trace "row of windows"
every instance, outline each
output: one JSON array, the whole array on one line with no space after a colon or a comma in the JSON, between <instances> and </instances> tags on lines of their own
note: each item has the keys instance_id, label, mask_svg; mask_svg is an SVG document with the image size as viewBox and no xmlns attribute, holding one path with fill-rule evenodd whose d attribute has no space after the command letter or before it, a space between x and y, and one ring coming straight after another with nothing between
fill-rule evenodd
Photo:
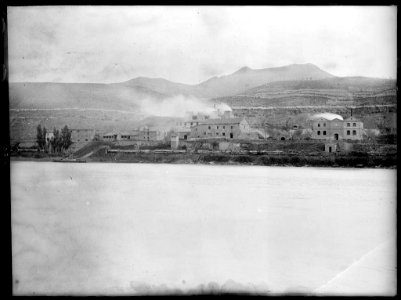
<instances>
[{"instance_id":1,"label":"row of windows","mask_svg":"<svg viewBox=\"0 0 401 300\"><path fill-rule=\"evenodd\" d=\"M208 135L213 135L213 133L212 132L206 133L208 132L204 132L204 135L210 134ZM222 136L226 136L226 133L224 132L222 132ZM215 135L218 136L220 135L219 132L216 132Z\"/></svg>"},{"instance_id":2,"label":"row of windows","mask_svg":"<svg viewBox=\"0 0 401 300\"><path fill-rule=\"evenodd\" d=\"M353 130L352 133L352 135L357 135L357 134L356 130ZM351 134L350 130L347 130L347 135L351 135ZM327 134L326 131L322 131L322 135L326 135ZM317 131L317 135L321 135L321 131Z\"/></svg>"},{"instance_id":3,"label":"row of windows","mask_svg":"<svg viewBox=\"0 0 401 300\"><path fill-rule=\"evenodd\" d=\"M232 140L233 137L233 133L230 133L229 136ZM216 136L219 136L219 134L220 133L216 132ZM222 136L226 136L226 135L223 131ZM202 136L199 135L196 137L200 138ZM205 135L208 133L204 132L204 136ZM209 133L209 135L212 135L212 133Z\"/></svg>"},{"instance_id":4,"label":"row of windows","mask_svg":"<svg viewBox=\"0 0 401 300\"><path fill-rule=\"evenodd\" d=\"M347 123L347 127L351 127L351 123ZM352 126L355 127L356 127L356 123L353 123ZM323 123L323 127L326 127L326 123ZM321 125L322 124L318 123L318 127L321 127Z\"/></svg>"},{"instance_id":5,"label":"row of windows","mask_svg":"<svg viewBox=\"0 0 401 300\"><path fill-rule=\"evenodd\" d=\"M216 129L219 129L219 125L218 126L217 124ZM211 126L208 126L208 129L211 129ZM225 126L220 126L224 129L225 129ZM231 128L232 130L234 126L231 126Z\"/></svg>"}]
</instances>

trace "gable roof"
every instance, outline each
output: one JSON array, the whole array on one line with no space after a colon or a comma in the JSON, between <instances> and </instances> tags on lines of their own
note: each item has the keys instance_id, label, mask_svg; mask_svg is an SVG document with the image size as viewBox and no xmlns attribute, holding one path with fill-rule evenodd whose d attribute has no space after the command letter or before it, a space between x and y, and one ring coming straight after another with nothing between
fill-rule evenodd
<instances>
[{"instance_id":1,"label":"gable roof","mask_svg":"<svg viewBox=\"0 0 401 300\"><path fill-rule=\"evenodd\" d=\"M246 120L243 118L222 118L218 119L199 120L199 125L223 125L238 124L244 120Z\"/></svg>"},{"instance_id":2,"label":"gable roof","mask_svg":"<svg viewBox=\"0 0 401 300\"><path fill-rule=\"evenodd\" d=\"M343 121L349 121L362 122L360 120L352 116L351 116L347 118Z\"/></svg>"}]
</instances>

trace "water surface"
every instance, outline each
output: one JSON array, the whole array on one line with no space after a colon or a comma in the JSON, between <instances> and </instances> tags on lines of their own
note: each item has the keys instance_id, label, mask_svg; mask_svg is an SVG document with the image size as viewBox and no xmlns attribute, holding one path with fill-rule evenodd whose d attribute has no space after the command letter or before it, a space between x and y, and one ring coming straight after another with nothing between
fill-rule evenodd
<instances>
[{"instance_id":1,"label":"water surface","mask_svg":"<svg viewBox=\"0 0 401 300\"><path fill-rule=\"evenodd\" d=\"M361 275L342 275L345 270L352 269L361 258L374 251L379 270L375 279L364 275L361 291L383 294L395 294L395 247L392 242L395 237L396 193L396 171L380 169L341 169L251 166L228 166L101 163L73 164L45 162L11 162L12 232L14 294L131 294L153 289L177 288L185 291L212 283L216 286L267 292L303 291L312 292L338 284L337 275L348 278L346 284L332 288L340 292L347 286L356 287L361 284Z\"/></svg>"}]
</instances>

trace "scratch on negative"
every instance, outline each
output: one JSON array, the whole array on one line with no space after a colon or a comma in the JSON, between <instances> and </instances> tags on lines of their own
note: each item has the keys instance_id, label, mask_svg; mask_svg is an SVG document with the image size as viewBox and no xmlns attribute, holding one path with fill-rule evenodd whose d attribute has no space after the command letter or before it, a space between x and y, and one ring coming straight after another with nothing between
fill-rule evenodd
<instances>
[{"instance_id":1,"label":"scratch on negative","mask_svg":"<svg viewBox=\"0 0 401 300\"><path fill-rule=\"evenodd\" d=\"M318 292L321 288L322 289L334 281L338 279L343 276L346 272L352 268L371 254L373 253L381 247L386 244L391 242L394 238L391 238L387 240L374 247L374 248L370 250L359 258L357 261L355 261L352 263L345 269L337 274L332 278L322 285L314 290L314 292Z\"/></svg>"}]
</instances>

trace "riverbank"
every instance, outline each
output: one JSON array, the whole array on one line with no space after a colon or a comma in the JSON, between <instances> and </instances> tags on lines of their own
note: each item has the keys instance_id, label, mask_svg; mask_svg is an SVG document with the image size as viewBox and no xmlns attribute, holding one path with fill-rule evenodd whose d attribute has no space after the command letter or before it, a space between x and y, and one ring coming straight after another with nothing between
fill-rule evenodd
<instances>
[{"instance_id":1,"label":"riverbank","mask_svg":"<svg viewBox=\"0 0 401 300\"><path fill-rule=\"evenodd\" d=\"M283 153L281 154L230 154L221 152L201 153L156 153L152 152L146 153L111 153L106 151L106 149L101 149L85 159L88 162L134 163L186 164L229 165L250 165L273 166L317 167L333 167L356 168L384 168L395 169L397 166L397 156L393 154L391 155L362 155L338 154L302 155L302 156ZM43 155L30 155L26 154L25 156L13 156L10 160L23 161L51 161L61 157L50 157Z\"/></svg>"},{"instance_id":2,"label":"riverbank","mask_svg":"<svg viewBox=\"0 0 401 300\"><path fill-rule=\"evenodd\" d=\"M335 154L329 155L305 155L301 156L286 154L269 155L213 153L173 153L169 154L165 153L108 153L104 150L98 152L91 156L89 161L108 162L153 163L201 164L234 165L258 165L269 166L322 167L354 167L358 168L362 167L373 168L396 168L397 164L397 155L373 156L339 155Z\"/></svg>"}]
</instances>

